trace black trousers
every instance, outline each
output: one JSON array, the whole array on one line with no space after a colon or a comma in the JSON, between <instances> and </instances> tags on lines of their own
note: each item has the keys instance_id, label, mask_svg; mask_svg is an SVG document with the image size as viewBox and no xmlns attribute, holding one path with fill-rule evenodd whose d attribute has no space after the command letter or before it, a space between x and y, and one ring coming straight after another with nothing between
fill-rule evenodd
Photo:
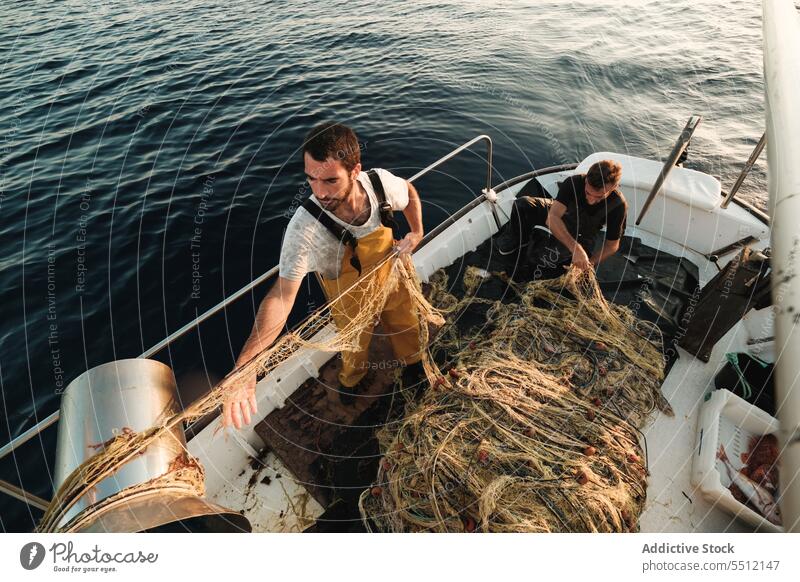
<instances>
[{"instance_id":1,"label":"black trousers","mask_svg":"<svg viewBox=\"0 0 800 582\"><path fill-rule=\"evenodd\" d=\"M510 234L515 237L516 242L523 243L528 242L528 238L531 234L534 227L539 226L546 227L546 222L548 214L554 199L546 198L536 198L528 196L521 196L514 201L509 222L504 228L509 230Z\"/></svg>"},{"instance_id":2,"label":"black trousers","mask_svg":"<svg viewBox=\"0 0 800 582\"><path fill-rule=\"evenodd\" d=\"M562 266L572 262L572 252L548 231L534 228L537 226L546 227L547 217L554 200L550 198L521 196L514 201L509 222L505 225L504 230L519 246L527 245L517 256L517 270L521 279L537 279L541 277L555 276L563 271ZM593 244L579 239L579 243L590 257L593 250Z\"/></svg>"}]
</instances>

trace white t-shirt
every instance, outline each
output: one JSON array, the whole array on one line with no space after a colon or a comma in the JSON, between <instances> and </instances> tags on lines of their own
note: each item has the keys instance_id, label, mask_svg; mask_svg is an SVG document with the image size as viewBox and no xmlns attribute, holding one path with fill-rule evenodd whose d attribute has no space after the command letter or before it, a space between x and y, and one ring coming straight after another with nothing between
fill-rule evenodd
<instances>
[{"instance_id":1,"label":"white t-shirt","mask_svg":"<svg viewBox=\"0 0 800 582\"><path fill-rule=\"evenodd\" d=\"M297 281L302 279L308 272L317 272L324 277L330 279L338 278L346 245L336 240L324 225L301 206L296 210L287 227L283 240L279 264L279 275L284 278ZM362 226L355 226L344 222L331 213L326 211L333 220L347 229L358 239L370 234L381 226L380 215L377 198L368 175L363 171L356 177L367 193L370 206L370 217ZM395 211L403 211L408 203L408 190L406 181L384 169L376 168L375 170L383 185L387 201ZM309 198L320 206L313 194Z\"/></svg>"}]
</instances>

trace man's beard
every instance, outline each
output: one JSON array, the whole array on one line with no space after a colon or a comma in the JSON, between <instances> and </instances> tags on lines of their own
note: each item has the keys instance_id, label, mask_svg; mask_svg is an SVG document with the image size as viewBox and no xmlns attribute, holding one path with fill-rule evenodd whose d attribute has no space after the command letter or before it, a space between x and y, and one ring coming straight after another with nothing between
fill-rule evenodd
<instances>
[{"instance_id":1,"label":"man's beard","mask_svg":"<svg viewBox=\"0 0 800 582\"><path fill-rule=\"evenodd\" d=\"M339 198L332 199L326 203L319 202L324 209L330 212L334 211L349 197L352 192L355 180L349 180L345 195Z\"/></svg>"}]
</instances>

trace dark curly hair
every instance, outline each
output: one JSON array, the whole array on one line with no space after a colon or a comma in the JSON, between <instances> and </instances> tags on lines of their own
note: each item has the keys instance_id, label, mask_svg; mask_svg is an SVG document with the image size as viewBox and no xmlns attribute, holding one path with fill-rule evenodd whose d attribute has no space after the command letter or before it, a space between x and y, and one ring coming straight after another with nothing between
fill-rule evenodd
<instances>
[{"instance_id":1,"label":"dark curly hair","mask_svg":"<svg viewBox=\"0 0 800 582\"><path fill-rule=\"evenodd\" d=\"M614 185L618 184L621 178L622 168L620 164L611 160L602 160L592 165L589 169L586 175L588 181L591 186L598 189L602 189L610 185Z\"/></svg>"},{"instance_id":2,"label":"dark curly hair","mask_svg":"<svg viewBox=\"0 0 800 582\"><path fill-rule=\"evenodd\" d=\"M307 152L316 161L323 162L330 158L340 161L347 171L351 172L360 161L360 147L355 132L344 124L333 122L324 122L314 127L305 137L302 151L303 155Z\"/></svg>"}]
</instances>

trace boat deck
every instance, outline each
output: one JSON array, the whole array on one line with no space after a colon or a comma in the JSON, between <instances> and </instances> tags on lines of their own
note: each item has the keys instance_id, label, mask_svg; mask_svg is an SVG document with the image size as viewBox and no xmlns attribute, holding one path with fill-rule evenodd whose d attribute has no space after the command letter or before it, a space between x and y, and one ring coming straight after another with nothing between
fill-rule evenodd
<instances>
[{"instance_id":1,"label":"boat deck","mask_svg":"<svg viewBox=\"0 0 800 582\"><path fill-rule=\"evenodd\" d=\"M271 412L255 429L267 447L326 511L317 521L313 531L360 531L361 527L355 503L358 494L372 483L380 456L374 431L401 413L408 395L401 392L388 341L378 332L371 348L371 361L375 367L367 377L366 388L353 406L341 406L335 389L340 360L335 356L320 368L319 375L300 386L282 407ZM668 359L669 372L662 390L675 411L675 418L654 412L644 431L650 474L647 505L639 523L642 531L750 531L754 529L709 506L689 484L697 411L724 353L745 342L737 325L716 348L710 364L704 364L679 348L669 351L675 356ZM624 238L619 252L598 269L598 280L608 301L635 307L637 315L657 324L663 332L666 346L671 346L679 325L678 321L687 301L699 286L701 277L696 265L663 249L647 246L640 238ZM499 256L490 239L446 269L454 293L458 294L459 281L468 266L518 276L518 256ZM509 302L515 297L496 276L482 285L481 295Z\"/></svg>"},{"instance_id":2,"label":"boat deck","mask_svg":"<svg viewBox=\"0 0 800 582\"><path fill-rule=\"evenodd\" d=\"M376 341L372 361L379 363L367 396L372 405L345 416L329 386L335 386L337 358L325 352L303 348L257 384L258 407L264 421L231 433L234 438L216 439L219 422L211 422L189 441L190 453L210 461L206 473L207 497L226 507L239 507L257 531L295 531L307 529L314 531L354 531L362 527L352 500L373 481L380 456L372 431L401 412L404 399L393 384L395 370ZM667 341L683 332L677 319L697 288L705 286L736 254L736 246L745 240L754 249L764 249L769 243L769 225L756 213L736 203L722 209L718 182L710 176L680 167L672 171L673 186L657 199L640 225L635 224L661 163L603 151L591 156L575 169L555 169L498 190L496 204L476 198L427 235L428 243L415 250L414 261L420 279L426 283L442 267L455 282L469 264L490 271L515 272L515 257L502 257L494 251L491 237L509 216L513 200L522 193L554 196L559 182L599 156L620 160L629 179L620 186L629 203L627 232L620 251L601 265L597 275L607 299L635 306L636 315L658 323ZM675 413L674 419L655 412L642 429L649 461L648 500L640 520L641 531L711 532L750 531L754 528L705 502L689 485L700 405L713 386L712 379L725 362L725 353L771 350L772 310L768 308L746 315L717 343L707 364L679 348L667 349L669 372L661 388ZM493 277L482 282L482 291L511 302L516 294L503 292L500 278ZM336 331L331 325L315 339L323 341Z\"/></svg>"}]
</instances>

